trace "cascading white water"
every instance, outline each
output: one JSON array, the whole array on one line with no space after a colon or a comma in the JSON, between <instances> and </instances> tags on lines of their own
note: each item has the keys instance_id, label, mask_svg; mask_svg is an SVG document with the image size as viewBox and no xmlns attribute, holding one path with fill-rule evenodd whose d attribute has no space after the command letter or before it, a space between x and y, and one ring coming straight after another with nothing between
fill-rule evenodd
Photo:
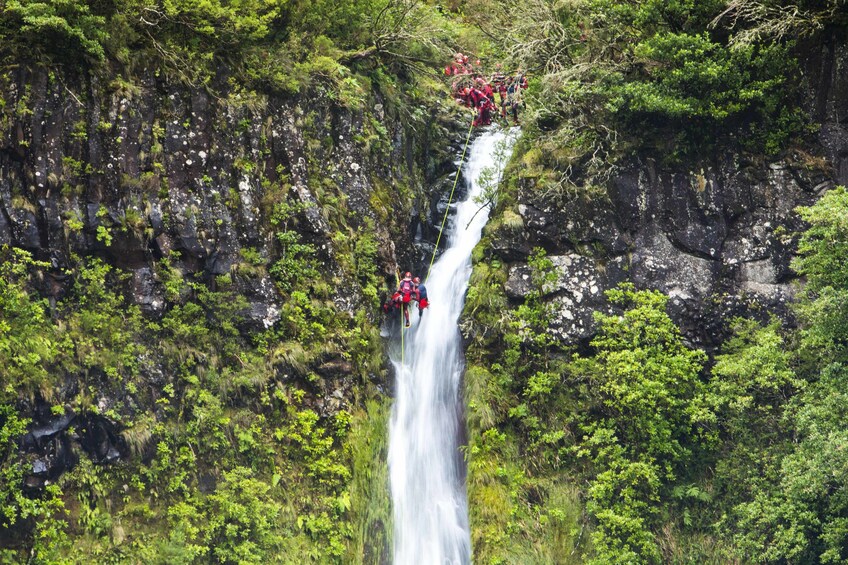
<instances>
[{"instance_id":1,"label":"cascading white water","mask_svg":"<svg viewBox=\"0 0 848 565\"><path fill-rule=\"evenodd\" d=\"M464 362L457 325L471 271L471 253L488 218L488 210L478 211L479 206L472 199L483 190L478 180L483 169L493 165L498 143L511 144L513 136L499 130L484 133L472 143L464 174L471 183L465 200L456 205L456 212L446 232L447 248L434 265L426 286L431 304L419 321L411 314L413 325L405 334L403 360L399 347L392 356L397 376L396 395L390 427L389 464L394 517L394 565L457 565L471 563L471 553L465 483L465 466L459 449L463 411L459 389Z\"/></svg>"}]
</instances>

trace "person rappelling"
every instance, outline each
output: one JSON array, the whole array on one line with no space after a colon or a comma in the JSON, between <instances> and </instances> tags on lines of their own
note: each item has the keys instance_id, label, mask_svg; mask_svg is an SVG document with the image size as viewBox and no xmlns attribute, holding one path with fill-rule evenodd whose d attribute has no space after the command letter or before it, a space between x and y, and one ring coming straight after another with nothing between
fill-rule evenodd
<instances>
[{"instance_id":1,"label":"person rappelling","mask_svg":"<svg viewBox=\"0 0 848 565\"><path fill-rule=\"evenodd\" d=\"M410 327L409 304L413 299L416 291L411 272L406 272L403 279L399 283L398 288L395 294L398 297L397 300L402 310L406 327Z\"/></svg>"},{"instance_id":2,"label":"person rappelling","mask_svg":"<svg viewBox=\"0 0 848 565\"><path fill-rule=\"evenodd\" d=\"M419 317L423 316L423 311L427 308L429 304L428 300L426 287L421 282L419 277L414 277L413 282L415 286L415 295L417 303L418 303Z\"/></svg>"},{"instance_id":3,"label":"person rappelling","mask_svg":"<svg viewBox=\"0 0 848 565\"><path fill-rule=\"evenodd\" d=\"M413 278L411 272L406 272L403 279L399 281L397 289L394 293L383 305L384 312L389 313L390 310L401 308L405 323L405 327L410 327L409 307L414 300L418 307L420 317L423 313L423 310L429 306L429 303L426 289L417 276Z\"/></svg>"}]
</instances>

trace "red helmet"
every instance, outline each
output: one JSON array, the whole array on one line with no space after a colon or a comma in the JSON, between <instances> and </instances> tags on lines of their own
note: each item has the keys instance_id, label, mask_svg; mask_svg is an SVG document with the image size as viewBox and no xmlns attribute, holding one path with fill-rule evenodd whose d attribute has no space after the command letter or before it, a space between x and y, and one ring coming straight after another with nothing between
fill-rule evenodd
<instances>
[{"instance_id":1,"label":"red helmet","mask_svg":"<svg viewBox=\"0 0 848 565\"><path fill-rule=\"evenodd\" d=\"M413 278L413 282L417 284L420 283L420 278L416 276L416 277Z\"/></svg>"},{"instance_id":2,"label":"red helmet","mask_svg":"<svg viewBox=\"0 0 848 565\"><path fill-rule=\"evenodd\" d=\"M404 276L404 278L411 278L411 272L406 272Z\"/></svg>"}]
</instances>

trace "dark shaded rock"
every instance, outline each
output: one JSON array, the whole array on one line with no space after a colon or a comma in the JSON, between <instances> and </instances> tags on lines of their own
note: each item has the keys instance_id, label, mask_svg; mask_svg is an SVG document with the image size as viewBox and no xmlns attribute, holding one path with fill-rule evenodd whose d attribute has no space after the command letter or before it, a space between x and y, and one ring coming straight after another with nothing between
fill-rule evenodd
<instances>
[{"instance_id":1,"label":"dark shaded rock","mask_svg":"<svg viewBox=\"0 0 848 565\"><path fill-rule=\"evenodd\" d=\"M0 213L0 245L8 245L13 243L13 240L11 231L10 220L7 216L4 209Z\"/></svg>"},{"instance_id":2,"label":"dark shaded rock","mask_svg":"<svg viewBox=\"0 0 848 565\"><path fill-rule=\"evenodd\" d=\"M727 316L755 315L760 311L770 311L790 320L787 304L793 294L790 263L795 241L790 235L803 227L794 208L814 202L818 191L832 185L819 169L797 164L802 157L789 155L786 160L758 164L727 155L696 171L660 170L653 161L635 161L621 168L622 173L611 181L607 204L601 196L576 196L563 203L532 191L529 183L522 191L517 209L525 224L520 237L508 235L494 241L492 251L501 259L513 263L505 290L514 301L522 298L529 290L527 279L529 272L518 250L542 245L552 258L568 257L570 263L557 265L561 275L555 292L551 296L561 314L555 331L566 342L575 343L590 337L593 327L590 310L607 308L602 292L628 279L641 288L657 289L670 296L669 310L691 343L711 349L725 337ZM598 291L588 293L587 286Z\"/></svg>"},{"instance_id":3,"label":"dark shaded rock","mask_svg":"<svg viewBox=\"0 0 848 565\"><path fill-rule=\"evenodd\" d=\"M117 433L116 427L104 418L90 415L79 418L77 431L79 435L79 442L82 448L89 456L93 462L102 464L111 463L120 459L122 451L126 451L123 441Z\"/></svg>"},{"instance_id":4,"label":"dark shaded rock","mask_svg":"<svg viewBox=\"0 0 848 565\"><path fill-rule=\"evenodd\" d=\"M39 448L51 440L56 436L67 430L74 421L77 416L69 410L63 415L55 417L44 423L34 427L22 438L21 443L24 450L34 450Z\"/></svg>"},{"instance_id":5,"label":"dark shaded rock","mask_svg":"<svg viewBox=\"0 0 848 565\"><path fill-rule=\"evenodd\" d=\"M41 237L38 227L38 221L34 209L12 207L7 209L8 216L11 226L12 240L15 245L28 250L38 250L41 246Z\"/></svg>"},{"instance_id":6,"label":"dark shaded rock","mask_svg":"<svg viewBox=\"0 0 848 565\"><path fill-rule=\"evenodd\" d=\"M163 313L166 304L164 290L156 279L154 272L150 267L145 266L132 271L132 291L133 301L140 306L144 313L157 316Z\"/></svg>"},{"instance_id":7,"label":"dark shaded rock","mask_svg":"<svg viewBox=\"0 0 848 565\"><path fill-rule=\"evenodd\" d=\"M354 372L354 367L349 361L342 359L333 359L323 363L316 368L318 374L328 379L338 379L352 375Z\"/></svg>"}]
</instances>

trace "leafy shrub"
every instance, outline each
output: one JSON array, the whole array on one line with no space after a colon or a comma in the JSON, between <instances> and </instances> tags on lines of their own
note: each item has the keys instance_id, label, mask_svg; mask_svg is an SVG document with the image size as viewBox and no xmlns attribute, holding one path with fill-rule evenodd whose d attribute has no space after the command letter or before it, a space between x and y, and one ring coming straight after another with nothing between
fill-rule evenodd
<instances>
[{"instance_id":1,"label":"leafy shrub","mask_svg":"<svg viewBox=\"0 0 848 565\"><path fill-rule=\"evenodd\" d=\"M0 31L4 26L13 29L23 42L34 45L63 57L73 58L76 53L98 60L104 60L105 54L103 43L108 37L105 17L92 13L88 3L71 0L8 0L0 17Z\"/></svg>"}]
</instances>

